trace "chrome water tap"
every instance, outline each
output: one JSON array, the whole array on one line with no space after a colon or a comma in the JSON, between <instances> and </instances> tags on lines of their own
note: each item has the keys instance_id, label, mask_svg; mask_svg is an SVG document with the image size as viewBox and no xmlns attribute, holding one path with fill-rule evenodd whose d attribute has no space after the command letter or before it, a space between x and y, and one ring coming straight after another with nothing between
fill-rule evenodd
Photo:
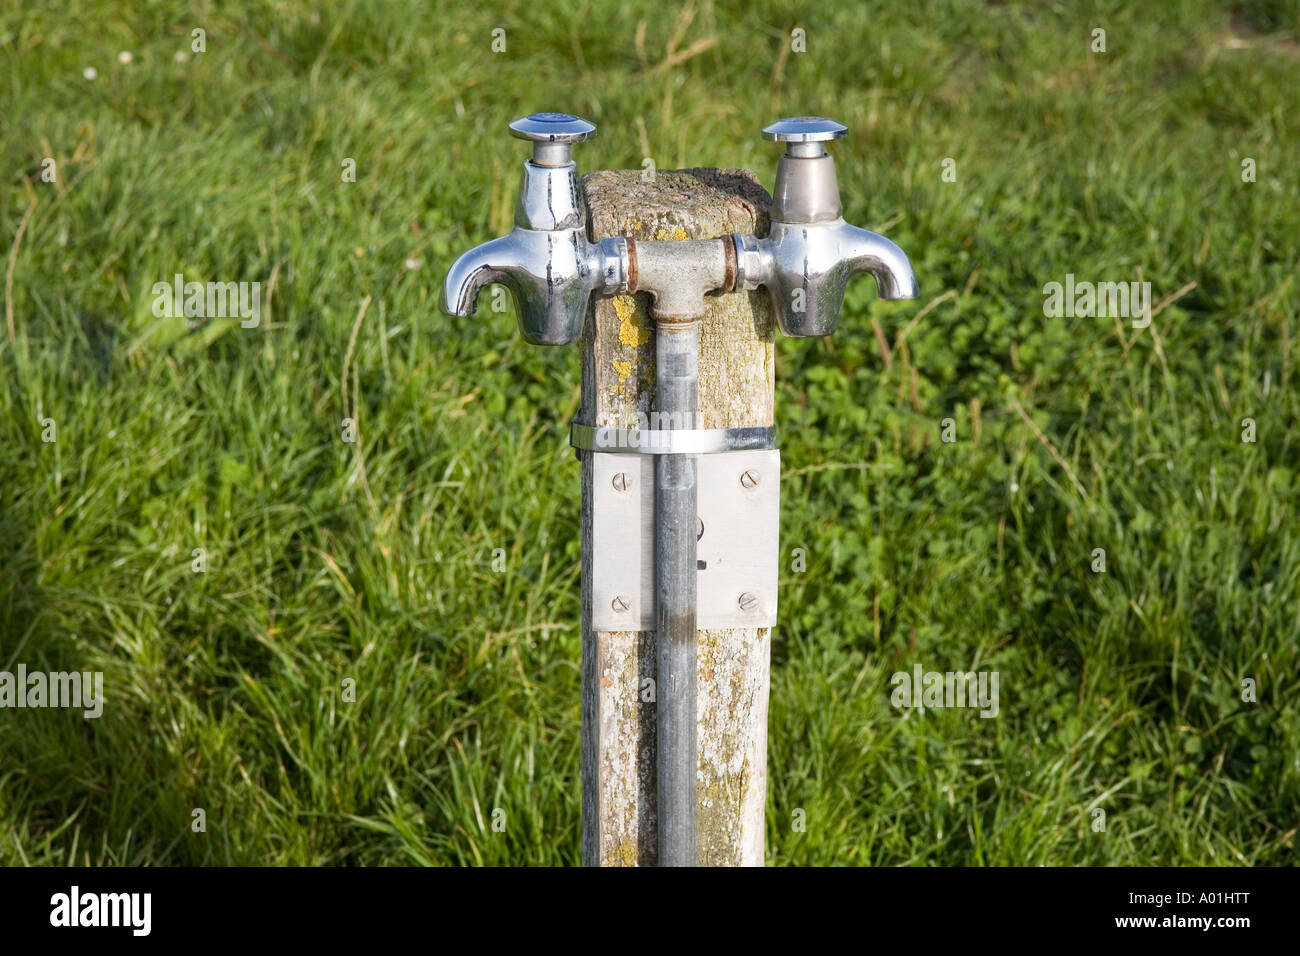
<instances>
[{"instance_id":1,"label":"chrome water tap","mask_svg":"<svg viewBox=\"0 0 1300 956\"><path fill-rule=\"evenodd\" d=\"M627 240L615 237L591 244L586 235L586 209L570 147L595 135L595 124L563 113L537 113L510 123L513 136L533 142L533 156L524 162L513 230L506 236L482 244L459 257L446 276L443 307L449 315L466 316L474 313L479 292L486 284L503 283L515 295L520 332L529 343L540 345L566 345L579 340L591 294L613 294L626 290Z\"/></svg>"},{"instance_id":2,"label":"chrome water tap","mask_svg":"<svg viewBox=\"0 0 1300 956\"><path fill-rule=\"evenodd\" d=\"M834 332L839 322L845 287L851 275L865 270L875 278L880 299L908 299L916 296L916 283L909 259L898 246L881 235L847 224L843 219L833 158L824 151L823 142L844 137L847 127L835 121L819 117L800 117L781 120L763 129L764 139L787 143L787 151L779 162L769 219L769 235L761 240L751 235L735 235L738 269L737 285L749 291L763 285L769 291L782 333L795 337L823 336Z\"/></svg>"}]
</instances>

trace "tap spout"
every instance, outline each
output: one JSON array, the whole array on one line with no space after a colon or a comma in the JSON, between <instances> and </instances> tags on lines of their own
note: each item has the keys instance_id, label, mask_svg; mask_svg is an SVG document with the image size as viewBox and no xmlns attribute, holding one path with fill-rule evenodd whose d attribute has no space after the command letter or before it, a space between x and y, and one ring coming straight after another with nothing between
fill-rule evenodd
<instances>
[{"instance_id":1,"label":"tap spout","mask_svg":"<svg viewBox=\"0 0 1300 956\"><path fill-rule=\"evenodd\" d=\"M916 296L916 282L909 259L896 244L884 237L837 220L808 223L772 221L768 238L744 242L746 249L738 249L738 264L746 289L762 283L768 287L782 332L795 338L833 334L839 323L845 289L851 275L867 271L875 278L879 295L885 299L908 299Z\"/></svg>"},{"instance_id":2,"label":"tap spout","mask_svg":"<svg viewBox=\"0 0 1300 956\"><path fill-rule=\"evenodd\" d=\"M449 315L465 317L474 313L478 294L485 285L501 282L514 296L519 327L525 340L535 345L561 345L574 343L581 337L589 299L593 293L612 294L626 290L628 278L626 240L616 237L589 244L582 229L542 230L517 227L509 234L471 249L456 260L449 270L444 285L443 308Z\"/></svg>"},{"instance_id":3,"label":"tap spout","mask_svg":"<svg viewBox=\"0 0 1300 956\"><path fill-rule=\"evenodd\" d=\"M849 275L860 272L869 272L876 281L879 298L890 300L914 299L917 294L916 280L909 258L898 245L883 236L845 223L842 228L841 251Z\"/></svg>"},{"instance_id":4,"label":"tap spout","mask_svg":"<svg viewBox=\"0 0 1300 956\"><path fill-rule=\"evenodd\" d=\"M508 235L482 244L469 250L456 259L447 274L444 286L443 309L448 315L463 317L471 316L476 310L478 294L485 285L497 283L513 286L511 271L518 259L514 253L512 237Z\"/></svg>"}]
</instances>

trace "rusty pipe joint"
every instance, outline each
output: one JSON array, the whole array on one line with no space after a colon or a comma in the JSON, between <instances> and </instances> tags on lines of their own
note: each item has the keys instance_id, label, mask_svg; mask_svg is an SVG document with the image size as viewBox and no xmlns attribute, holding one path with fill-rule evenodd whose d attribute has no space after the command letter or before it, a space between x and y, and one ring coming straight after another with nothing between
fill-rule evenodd
<instances>
[{"instance_id":1,"label":"rusty pipe joint","mask_svg":"<svg viewBox=\"0 0 1300 956\"><path fill-rule=\"evenodd\" d=\"M736 270L734 244L730 238L708 240L626 240L626 280L628 293L648 292L652 299L650 312L658 328L666 329L700 320L705 312L704 296L710 293L731 291L734 287Z\"/></svg>"}]
</instances>

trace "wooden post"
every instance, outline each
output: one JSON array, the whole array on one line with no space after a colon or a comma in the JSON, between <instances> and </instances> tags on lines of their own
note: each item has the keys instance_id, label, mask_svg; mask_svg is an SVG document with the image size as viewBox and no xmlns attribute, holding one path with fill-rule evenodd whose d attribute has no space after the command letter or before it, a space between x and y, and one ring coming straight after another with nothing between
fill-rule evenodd
<instances>
[{"instance_id":1,"label":"wooden post","mask_svg":"<svg viewBox=\"0 0 1300 956\"><path fill-rule=\"evenodd\" d=\"M655 865L656 857L655 703L643 699L656 668L654 631L596 631L592 625L592 566L593 452L582 452L582 710L583 860L586 865ZM763 865L770 628L698 630L698 850L700 865ZM584 177L591 240L622 235L640 240L715 239L734 232L766 235L769 195L746 169L658 171L653 182L644 182L640 171L596 171ZM773 314L765 291L711 295L700 328L698 428L772 426L774 391ZM581 422L601 427L636 427L650 416L654 392L654 331L646 294L595 298L583 345Z\"/></svg>"}]
</instances>

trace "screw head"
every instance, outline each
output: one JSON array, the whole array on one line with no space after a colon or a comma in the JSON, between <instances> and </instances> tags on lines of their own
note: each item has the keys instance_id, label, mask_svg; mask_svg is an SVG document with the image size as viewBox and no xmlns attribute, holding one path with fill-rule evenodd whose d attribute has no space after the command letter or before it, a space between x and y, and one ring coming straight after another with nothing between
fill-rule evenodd
<instances>
[{"instance_id":1,"label":"screw head","mask_svg":"<svg viewBox=\"0 0 1300 956\"><path fill-rule=\"evenodd\" d=\"M697 516L697 541L701 539L704 533L704 523L702 519Z\"/></svg>"},{"instance_id":2,"label":"screw head","mask_svg":"<svg viewBox=\"0 0 1300 956\"><path fill-rule=\"evenodd\" d=\"M740 482L745 489L753 489L759 484L761 479L760 474L752 469L746 469L740 477Z\"/></svg>"},{"instance_id":3,"label":"screw head","mask_svg":"<svg viewBox=\"0 0 1300 956\"><path fill-rule=\"evenodd\" d=\"M631 484L630 477L625 473L620 472L614 475L612 479L612 485L615 490L621 492L628 490Z\"/></svg>"},{"instance_id":4,"label":"screw head","mask_svg":"<svg viewBox=\"0 0 1300 956\"><path fill-rule=\"evenodd\" d=\"M611 601L611 606L614 611L618 613L624 613L628 611L630 606L630 599L622 595L618 595Z\"/></svg>"},{"instance_id":5,"label":"screw head","mask_svg":"<svg viewBox=\"0 0 1300 956\"><path fill-rule=\"evenodd\" d=\"M743 592L738 599L738 605L741 610L746 612L751 611L757 608L759 603L758 597L751 592Z\"/></svg>"}]
</instances>

